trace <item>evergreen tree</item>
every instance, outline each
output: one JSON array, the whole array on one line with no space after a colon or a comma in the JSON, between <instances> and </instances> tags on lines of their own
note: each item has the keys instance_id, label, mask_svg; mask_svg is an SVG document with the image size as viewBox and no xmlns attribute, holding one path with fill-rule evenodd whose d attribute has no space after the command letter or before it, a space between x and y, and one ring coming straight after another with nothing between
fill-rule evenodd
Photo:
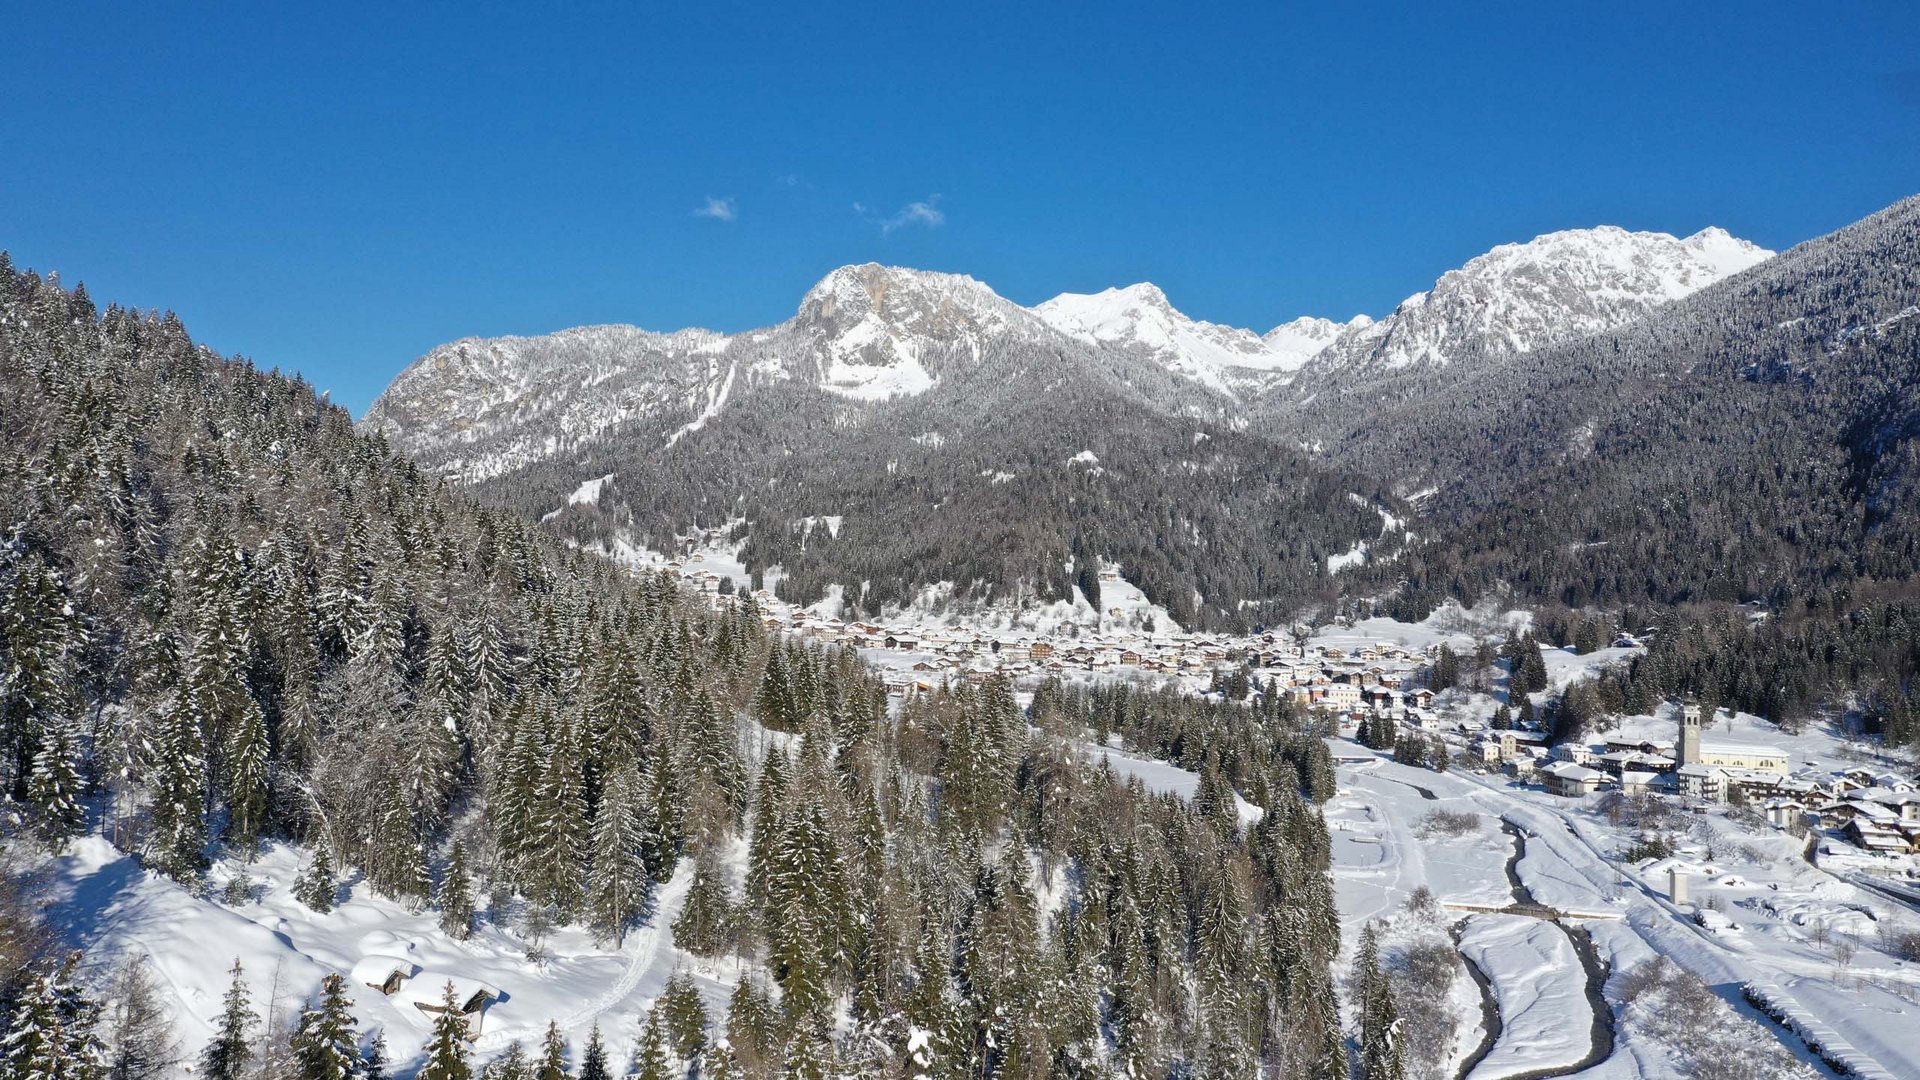
<instances>
[{"instance_id":1,"label":"evergreen tree","mask_svg":"<svg viewBox=\"0 0 1920 1080\"><path fill-rule=\"evenodd\" d=\"M601 1036L599 1027L596 1023L591 1029L589 1039L584 1052L579 1080L612 1080L605 1046Z\"/></svg>"},{"instance_id":2,"label":"evergreen tree","mask_svg":"<svg viewBox=\"0 0 1920 1080\"><path fill-rule=\"evenodd\" d=\"M363 1080L364 1065L358 1046L359 1040L346 992L344 978L338 974L329 974L322 980L320 999L304 1012L292 1037L291 1045L299 1080Z\"/></svg>"},{"instance_id":3,"label":"evergreen tree","mask_svg":"<svg viewBox=\"0 0 1920 1080\"><path fill-rule=\"evenodd\" d=\"M644 858L645 836L639 819L646 810L640 805L639 778L631 768L623 768L609 778L591 836L592 865L587 892L587 921L601 940L618 946L628 928L644 910L651 887Z\"/></svg>"},{"instance_id":4,"label":"evergreen tree","mask_svg":"<svg viewBox=\"0 0 1920 1080\"><path fill-rule=\"evenodd\" d=\"M1363 931L1360 951L1355 962L1361 1021L1359 1051L1362 1080L1405 1080L1406 1072L1405 1049L1400 1040L1400 1019L1392 980L1381 965L1374 925L1370 923Z\"/></svg>"},{"instance_id":5,"label":"evergreen tree","mask_svg":"<svg viewBox=\"0 0 1920 1080\"><path fill-rule=\"evenodd\" d=\"M228 834L235 844L249 849L265 827L269 798L269 747L266 723L259 707L248 697L239 713L238 723L232 728L224 754L226 761L226 795L229 807Z\"/></svg>"},{"instance_id":6,"label":"evergreen tree","mask_svg":"<svg viewBox=\"0 0 1920 1080\"><path fill-rule=\"evenodd\" d=\"M419 1080L471 1080L473 1073L468 1060L468 1036L466 1018L458 1012L459 1003L453 984L449 980L442 995L442 1009L435 1018L433 1028L425 1047L426 1060L417 1076ZM504 1068L493 1072L496 1080L526 1080L524 1057L517 1042L509 1048Z\"/></svg>"},{"instance_id":7,"label":"evergreen tree","mask_svg":"<svg viewBox=\"0 0 1920 1080\"><path fill-rule=\"evenodd\" d=\"M572 1080L567 1061L567 1045L557 1023L550 1021L542 1046L541 1056L534 1070L534 1080Z\"/></svg>"},{"instance_id":8,"label":"evergreen tree","mask_svg":"<svg viewBox=\"0 0 1920 1080\"><path fill-rule=\"evenodd\" d=\"M532 1080L532 1065L528 1058L523 1045L519 1040L513 1040L503 1054L486 1065L481 1072L482 1080Z\"/></svg>"},{"instance_id":9,"label":"evergreen tree","mask_svg":"<svg viewBox=\"0 0 1920 1080\"><path fill-rule=\"evenodd\" d=\"M729 891L717 860L703 852L696 864L695 876L681 909L671 927L675 944L698 956L712 958L725 950L729 942L732 907Z\"/></svg>"},{"instance_id":10,"label":"evergreen tree","mask_svg":"<svg viewBox=\"0 0 1920 1080\"><path fill-rule=\"evenodd\" d=\"M199 720L185 693L177 690L166 693L158 705L158 736L151 750L150 774L153 797L148 848L149 863L160 872L183 882L197 881L205 865L206 762Z\"/></svg>"},{"instance_id":11,"label":"evergreen tree","mask_svg":"<svg viewBox=\"0 0 1920 1080\"><path fill-rule=\"evenodd\" d=\"M200 1076L207 1080L244 1080L248 1077L253 1055L253 1045L250 1033L259 1021L253 1010L241 962L236 957L231 973L230 985L224 996L215 1036L202 1053L200 1063Z\"/></svg>"},{"instance_id":12,"label":"evergreen tree","mask_svg":"<svg viewBox=\"0 0 1920 1080\"><path fill-rule=\"evenodd\" d=\"M644 1025L627 1072L627 1080L675 1080L666 1040L658 1010L650 1012Z\"/></svg>"},{"instance_id":13,"label":"evergreen tree","mask_svg":"<svg viewBox=\"0 0 1920 1080\"><path fill-rule=\"evenodd\" d=\"M317 834L312 843L312 853L309 863L294 883L294 896L302 903L316 912L324 914L331 911L335 901L338 886L329 848L324 834Z\"/></svg>"},{"instance_id":14,"label":"evergreen tree","mask_svg":"<svg viewBox=\"0 0 1920 1080\"><path fill-rule=\"evenodd\" d=\"M447 869L441 883L439 901L441 927L450 936L457 940L465 940L472 935L476 916L474 892L464 843L456 840L452 846Z\"/></svg>"},{"instance_id":15,"label":"evergreen tree","mask_svg":"<svg viewBox=\"0 0 1920 1080\"><path fill-rule=\"evenodd\" d=\"M776 1061L778 1044L773 1006L765 990L749 977L742 976L730 997L726 1025L726 1038L744 1075L761 1075L771 1071ZM650 1018L649 1027L655 1029L641 1041L643 1046L658 1041L664 1059L664 1037Z\"/></svg>"},{"instance_id":16,"label":"evergreen tree","mask_svg":"<svg viewBox=\"0 0 1920 1080\"><path fill-rule=\"evenodd\" d=\"M1438 648L1430 676L1430 686L1437 693L1458 685L1460 676L1460 667L1458 658L1449 646L1443 643Z\"/></svg>"},{"instance_id":17,"label":"evergreen tree","mask_svg":"<svg viewBox=\"0 0 1920 1080\"><path fill-rule=\"evenodd\" d=\"M684 1059L697 1057L705 1042L708 1019L704 1004L691 976L684 971L676 971L669 979L654 1009L662 1018L665 1031L675 1054Z\"/></svg>"},{"instance_id":18,"label":"evergreen tree","mask_svg":"<svg viewBox=\"0 0 1920 1080\"><path fill-rule=\"evenodd\" d=\"M80 953L70 955L52 971L35 974L13 1010L12 1021L0 1046L0 1057L7 1076L16 1080L99 1080L105 1069L96 1032L100 1007L79 989L74 980Z\"/></svg>"},{"instance_id":19,"label":"evergreen tree","mask_svg":"<svg viewBox=\"0 0 1920 1080\"><path fill-rule=\"evenodd\" d=\"M34 756L28 790L28 799L38 815L42 833L54 851L63 850L67 841L85 831L86 817L80 801L84 786L80 773L79 749L70 725L63 719L49 720L42 734L41 744Z\"/></svg>"},{"instance_id":20,"label":"evergreen tree","mask_svg":"<svg viewBox=\"0 0 1920 1080\"><path fill-rule=\"evenodd\" d=\"M388 1053L383 1030L377 1031L363 1054L363 1080L389 1080L387 1073L387 1061Z\"/></svg>"}]
</instances>

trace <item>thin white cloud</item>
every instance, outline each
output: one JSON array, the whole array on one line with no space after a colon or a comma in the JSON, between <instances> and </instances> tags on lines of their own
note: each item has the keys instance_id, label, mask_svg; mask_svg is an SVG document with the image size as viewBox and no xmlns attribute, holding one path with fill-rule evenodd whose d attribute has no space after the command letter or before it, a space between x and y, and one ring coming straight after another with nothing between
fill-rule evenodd
<instances>
[{"instance_id":1,"label":"thin white cloud","mask_svg":"<svg viewBox=\"0 0 1920 1080\"><path fill-rule=\"evenodd\" d=\"M798 174L789 172L778 175L774 178L774 182L781 187L796 188L801 186L803 182Z\"/></svg>"},{"instance_id":2,"label":"thin white cloud","mask_svg":"<svg viewBox=\"0 0 1920 1080\"><path fill-rule=\"evenodd\" d=\"M734 221L738 215L733 196L719 198L708 196L704 206L698 208L693 211L694 216L709 218L724 222Z\"/></svg>"},{"instance_id":3,"label":"thin white cloud","mask_svg":"<svg viewBox=\"0 0 1920 1080\"><path fill-rule=\"evenodd\" d=\"M936 206L941 196L933 194L923 201L910 202L897 213L879 222L883 235L913 224L935 229L945 223L945 214Z\"/></svg>"}]
</instances>

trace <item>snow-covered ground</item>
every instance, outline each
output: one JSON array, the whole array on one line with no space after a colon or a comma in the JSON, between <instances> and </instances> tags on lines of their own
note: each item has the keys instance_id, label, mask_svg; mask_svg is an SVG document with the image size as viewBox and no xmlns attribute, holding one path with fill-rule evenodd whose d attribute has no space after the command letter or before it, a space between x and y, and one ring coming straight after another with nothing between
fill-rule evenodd
<instances>
[{"instance_id":1,"label":"snow-covered ground","mask_svg":"<svg viewBox=\"0 0 1920 1080\"><path fill-rule=\"evenodd\" d=\"M617 949L600 947L581 928L559 928L547 938L545 963L529 963L525 938L488 920L468 941L456 941L440 930L435 911L415 913L355 883L331 912L319 915L292 897L290 887L301 869L299 853L285 845L269 845L247 872L255 885L255 900L235 906L193 895L173 882L149 873L94 835L51 864L56 898L50 913L97 957L147 956L163 992L174 999L177 1031L189 1056L210 1039L234 959L241 961L256 1004L290 1022L327 973L347 973L366 956L396 956L422 970L404 989L438 991L446 976L489 983L502 993L487 1011L475 1052L484 1061L517 1039L534 1046L552 1019L577 1040L598 1023L616 1062L625 1062L646 1009L678 968L691 971L711 1010L722 1010L739 972L732 961L702 961L673 946L669 929L693 880L691 861L655 890L653 912ZM427 1016L404 999L356 982L348 988L363 1031L384 1031L392 1061L402 1065L418 1055L431 1029ZM223 863L213 870L211 893L217 898L234 865Z\"/></svg>"},{"instance_id":2,"label":"snow-covered ground","mask_svg":"<svg viewBox=\"0 0 1920 1080\"><path fill-rule=\"evenodd\" d=\"M1111 747L1088 746L1084 748L1089 761L1103 763L1122 779L1138 779L1148 791L1157 794L1171 794L1190 800L1198 790L1200 778L1198 774L1163 761L1128 754ZM1236 808L1242 821L1250 824L1258 821L1264 814L1264 809L1246 801L1235 793Z\"/></svg>"},{"instance_id":3,"label":"snow-covered ground","mask_svg":"<svg viewBox=\"0 0 1920 1080\"><path fill-rule=\"evenodd\" d=\"M1489 978L1496 996L1503 1028L1492 1048L1469 1075L1469 1080L1487 1080L1540 1070L1569 1067L1583 1061L1590 1049L1590 1011L1584 995L1585 974L1567 934L1550 922L1522 915L1476 914L1468 917L1460 936L1460 950Z\"/></svg>"},{"instance_id":4,"label":"snow-covered ground","mask_svg":"<svg viewBox=\"0 0 1920 1080\"><path fill-rule=\"evenodd\" d=\"M1363 922L1400 911L1418 886L1427 885L1444 905L1496 906L1510 899L1504 867L1514 849L1499 827L1506 820L1522 831L1526 853L1515 866L1522 883L1540 904L1601 917L1580 920L1616 977L1653 956L1666 955L1703 979L1732 1010L1754 1024L1748 1037L1769 1039L1806 1060L1804 1043L1740 999L1742 985L1766 983L1785 1008L1799 1010L1830 1032L1829 1047L1867 1074L1920 1077L1920 969L1883 951L1887 934L1920 929L1920 914L1811 866L1800 856L1800 841L1764 826L1743 825L1720 814L1679 814L1683 865L1694 870L1691 905L1675 906L1668 897L1667 862L1622 863L1617 856L1635 832L1611 822L1593 799L1565 799L1498 777L1403 766L1343 739L1334 741L1340 793L1325 809L1332 835L1335 885L1349 947ZM1610 1060L1583 1077L1677 1076L1661 1049L1627 1037ZM1421 835L1421 822L1436 809L1476 814L1480 823L1459 836ZM1583 1055L1593 1014L1584 998L1563 996L1562 1023ZM1537 962L1571 987L1581 985L1582 972L1575 956L1556 953ZM1809 745L1844 749L1846 740L1827 732L1808 732ZM1732 734L1761 735L1758 719L1735 717ZM1724 928L1712 931L1695 922L1701 908ZM1648 732L1670 730L1671 723L1643 717Z\"/></svg>"}]
</instances>

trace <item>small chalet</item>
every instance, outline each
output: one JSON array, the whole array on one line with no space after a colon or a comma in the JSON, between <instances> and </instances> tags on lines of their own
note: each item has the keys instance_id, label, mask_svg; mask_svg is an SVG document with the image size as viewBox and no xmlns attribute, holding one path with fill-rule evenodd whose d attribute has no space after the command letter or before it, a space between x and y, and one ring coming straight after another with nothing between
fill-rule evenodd
<instances>
[{"instance_id":1,"label":"small chalet","mask_svg":"<svg viewBox=\"0 0 1920 1080\"><path fill-rule=\"evenodd\" d=\"M404 983L419 972L418 966L406 958L384 955L372 955L363 958L355 964L350 973L350 982L368 986L390 996L400 989Z\"/></svg>"},{"instance_id":2,"label":"small chalet","mask_svg":"<svg viewBox=\"0 0 1920 1080\"><path fill-rule=\"evenodd\" d=\"M447 991L451 986L454 1005L452 1011L464 1019L467 1037L470 1041L480 1036L486 1009L502 996L499 989L477 979L431 973L416 974L407 985L393 995L396 1001L412 1005L431 1020L449 1012L446 1005Z\"/></svg>"}]
</instances>

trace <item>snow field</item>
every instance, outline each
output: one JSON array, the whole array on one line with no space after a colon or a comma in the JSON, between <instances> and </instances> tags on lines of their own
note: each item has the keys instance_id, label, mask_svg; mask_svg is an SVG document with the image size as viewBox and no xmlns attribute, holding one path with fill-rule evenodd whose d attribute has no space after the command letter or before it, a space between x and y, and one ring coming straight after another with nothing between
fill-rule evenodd
<instances>
[{"instance_id":1,"label":"snow field","mask_svg":"<svg viewBox=\"0 0 1920 1080\"><path fill-rule=\"evenodd\" d=\"M673 878L656 886L653 910L617 949L600 947L579 927L559 927L546 941L549 960L537 965L526 960L526 942L516 933L486 920L466 942L442 933L434 911L413 912L357 883L342 889L345 899L326 915L311 911L292 897L290 887L304 860L286 845L269 844L248 871L257 899L235 907L193 895L166 879L150 874L98 836L89 836L52 863L56 898L50 914L95 956L145 955L172 1007L183 1051L191 1058L210 1040L234 958L241 960L256 1008L291 1023L327 973L347 974L366 955L395 955L422 969L416 981L451 975L490 983L504 993L487 1011L475 1049L479 1063L501 1053L514 1039L535 1046L550 1020L558 1020L579 1054L589 1028L598 1023L616 1067L623 1067L648 1008L678 968L692 973L712 1015L721 1015L741 968L731 960L704 961L673 946L669 929L693 880L692 860L683 860ZM384 1032L393 1067L403 1072L417 1060L431 1028L426 1015L368 985L348 985L362 1033ZM212 871L210 892L217 895L235 864L222 863ZM280 996L272 998L277 973Z\"/></svg>"},{"instance_id":2,"label":"snow field","mask_svg":"<svg viewBox=\"0 0 1920 1080\"><path fill-rule=\"evenodd\" d=\"M1488 976L1499 1004L1504 1029L1490 1052L1469 1075L1469 1080L1494 1080L1530 1071L1575 1065L1587 1055L1591 1045L1587 1020L1591 1015L1584 993L1584 973L1569 937L1555 924L1526 916L1477 913L1467 918L1460 940L1460 950Z\"/></svg>"}]
</instances>

